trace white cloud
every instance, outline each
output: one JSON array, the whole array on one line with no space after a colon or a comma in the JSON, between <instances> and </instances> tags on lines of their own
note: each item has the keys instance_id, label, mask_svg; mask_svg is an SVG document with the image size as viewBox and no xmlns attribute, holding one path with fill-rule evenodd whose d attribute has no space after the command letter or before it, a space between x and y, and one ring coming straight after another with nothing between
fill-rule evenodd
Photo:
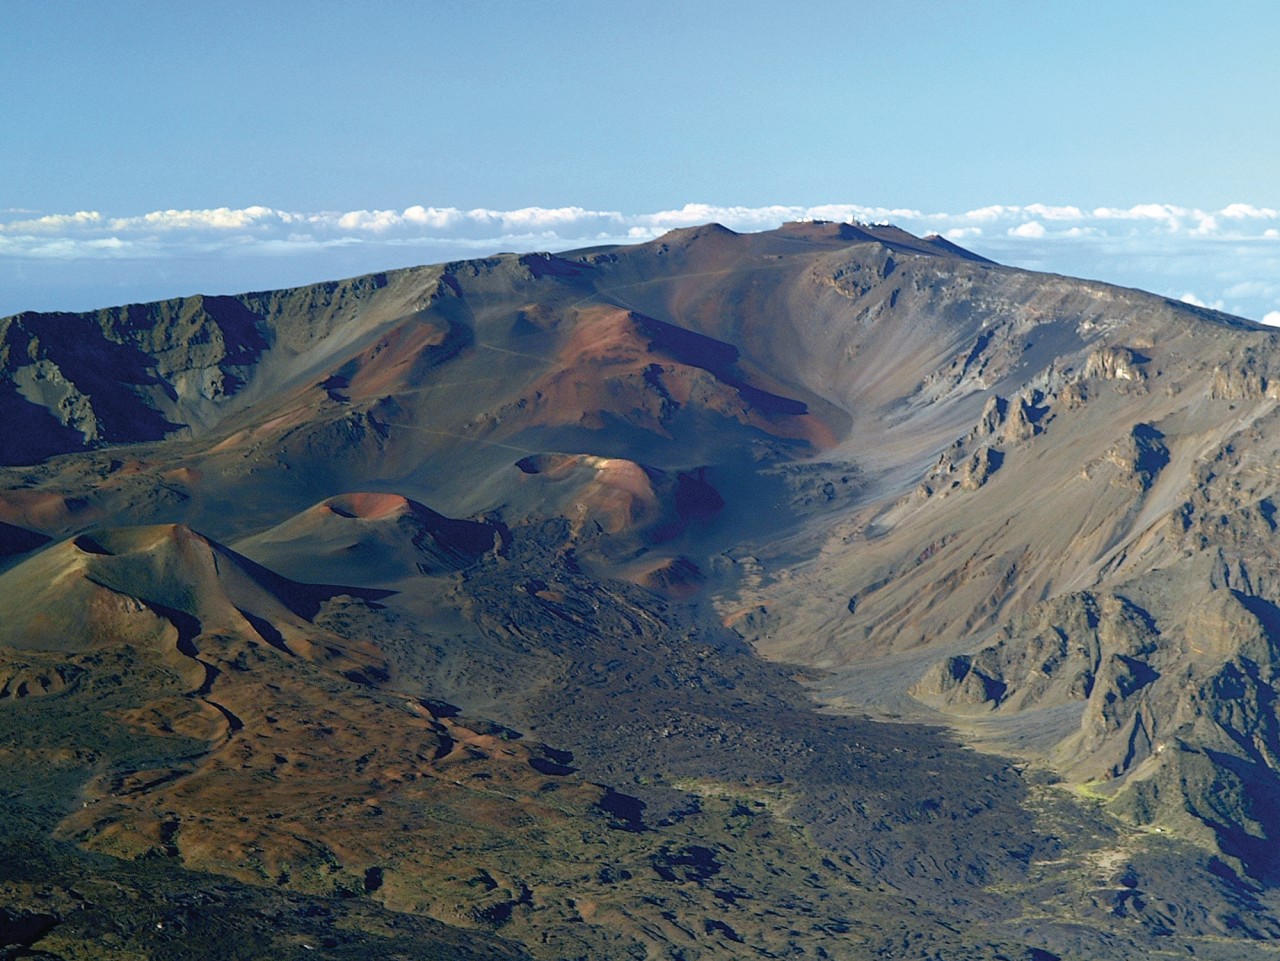
<instances>
[{"instance_id":1,"label":"white cloud","mask_svg":"<svg viewBox=\"0 0 1280 961\"><path fill-rule=\"evenodd\" d=\"M993 205L969 211L961 216L961 219L979 223L994 221L1006 218L1019 212L1019 208L1000 205Z\"/></svg>"},{"instance_id":2,"label":"white cloud","mask_svg":"<svg viewBox=\"0 0 1280 961\"><path fill-rule=\"evenodd\" d=\"M218 230L228 230L248 227L266 219L277 219L276 211L260 206L252 206L244 209L232 209L224 207L206 210L168 210L151 212L139 218L127 218L110 221L114 230L129 230L140 224L163 229L191 229L206 228Z\"/></svg>"},{"instance_id":3,"label":"white cloud","mask_svg":"<svg viewBox=\"0 0 1280 961\"><path fill-rule=\"evenodd\" d=\"M1251 205L1240 203L1233 203L1222 209L1219 214L1228 219L1265 219L1276 220L1280 215L1277 210L1270 208L1258 208Z\"/></svg>"},{"instance_id":4,"label":"white cloud","mask_svg":"<svg viewBox=\"0 0 1280 961\"><path fill-rule=\"evenodd\" d=\"M0 225L0 230L44 233L71 230L88 226L96 226L104 220L100 212L94 211L79 211L73 214L53 214L29 220L22 220Z\"/></svg>"},{"instance_id":5,"label":"white cloud","mask_svg":"<svg viewBox=\"0 0 1280 961\"><path fill-rule=\"evenodd\" d=\"M251 263L313 265L303 276L318 279L392 266L450 260L508 250L563 250L608 243L643 243L671 229L715 221L739 232L766 230L792 220L891 222L919 235L937 233L1000 262L1140 287L1176 298L1191 290L1194 301L1253 317L1273 315L1280 293L1280 210L1239 202L1212 211L1160 202L1124 207L1089 207L1066 204L989 205L956 213L920 211L914 208L852 204L734 206L692 202L653 212L626 212L577 206L467 209L423 204L339 211L288 211L257 204L240 208L170 209L120 216L90 209L67 213L15 209L0 212L0 279L9 278L0 313L27 307L22 286L12 279L42 263L55 288L54 264L82 263L103 271L115 263L172 277L200 262L202 275L260 287L275 282L267 268L249 272Z\"/></svg>"},{"instance_id":6,"label":"white cloud","mask_svg":"<svg viewBox=\"0 0 1280 961\"><path fill-rule=\"evenodd\" d=\"M346 213L337 218L337 226L344 230L362 230L380 232L387 230L399 225L402 219L396 212L388 210L373 211L359 210Z\"/></svg>"},{"instance_id":7,"label":"white cloud","mask_svg":"<svg viewBox=\"0 0 1280 961\"><path fill-rule=\"evenodd\" d=\"M1101 207L1094 210L1092 215L1098 219L1105 220L1109 219L1130 220L1151 220L1169 223L1176 223L1190 212L1186 209L1171 205L1150 203L1137 205L1126 209Z\"/></svg>"},{"instance_id":8,"label":"white cloud","mask_svg":"<svg viewBox=\"0 0 1280 961\"><path fill-rule=\"evenodd\" d=\"M917 221L927 216L920 211L908 208L867 207L856 205L834 205L830 204L804 208L805 214L804 219L848 222ZM772 208L784 210L797 208Z\"/></svg>"},{"instance_id":9,"label":"white cloud","mask_svg":"<svg viewBox=\"0 0 1280 961\"><path fill-rule=\"evenodd\" d=\"M406 208L402 215L405 222L413 225L438 229L445 229L455 222L460 217L460 212L454 208L446 208L442 209L433 207L425 208L419 204Z\"/></svg>"},{"instance_id":10,"label":"white cloud","mask_svg":"<svg viewBox=\"0 0 1280 961\"><path fill-rule=\"evenodd\" d=\"M1040 222L1032 220L1021 224L1008 230L1008 234L1013 237L1037 239L1045 237L1046 231L1045 227Z\"/></svg>"},{"instance_id":11,"label":"white cloud","mask_svg":"<svg viewBox=\"0 0 1280 961\"><path fill-rule=\"evenodd\" d=\"M1280 327L1280 310L1272 310L1265 314L1261 319L1261 323L1270 326L1275 326Z\"/></svg>"},{"instance_id":12,"label":"white cloud","mask_svg":"<svg viewBox=\"0 0 1280 961\"><path fill-rule=\"evenodd\" d=\"M571 206L552 208L530 207L507 210L413 205L402 209L296 212L256 205L243 208L167 209L133 216L109 217L95 210L0 222L0 235L13 239L21 249L24 236L33 247L49 236L74 242L114 235L125 241L150 238L163 246L191 243L284 242L305 237L309 242L345 238L360 242L423 241L467 241L499 243L511 238L542 237L552 246L590 240L647 237L671 229L714 221L739 231L767 230L789 220L827 220L895 223L919 233L937 232L953 238L1006 236L1022 240L1153 239L1164 233L1247 241L1280 238L1280 211L1238 203L1214 212L1163 204L1143 204L1128 208L1101 207L1088 210L1075 205L993 205L958 213L925 213L912 208L867 206L854 204L735 206L690 203L677 208L645 213L628 213Z\"/></svg>"},{"instance_id":13,"label":"white cloud","mask_svg":"<svg viewBox=\"0 0 1280 961\"><path fill-rule=\"evenodd\" d=\"M1031 204L1024 208L1027 213L1039 218L1049 220L1080 220L1084 216L1080 208L1073 206L1050 206L1042 204Z\"/></svg>"}]
</instances>

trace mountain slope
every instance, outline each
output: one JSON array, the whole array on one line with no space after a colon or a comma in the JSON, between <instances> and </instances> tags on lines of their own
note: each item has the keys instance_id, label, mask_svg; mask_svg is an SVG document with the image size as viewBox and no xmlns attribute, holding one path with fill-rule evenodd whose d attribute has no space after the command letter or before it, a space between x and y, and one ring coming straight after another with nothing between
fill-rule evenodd
<instances>
[{"instance_id":1,"label":"mountain slope","mask_svg":"<svg viewBox=\"0 0 1280 961\"><path fill-rule=\"evenodd\" d=\"M1247 322L1132 290L1001 267L945 242L882 226L806 223L746 236L709 224L631 247L494 257L286 291L0 320L0 410L7 411L0 478L0 727L14 752L36 717L62 717L110 688L114 713L86 732L54 723L24 771L68 757L65 780L45 783L27 833L129 858L147 856L311 896L348 893L403 914L511 939L535 957L735 957L742 947L857 957L1133 957L1165 949L1234 958L1232 939L1275 937L1280 738L1274 674L1280 648L1275 528L1278 384L1275 335ZM515 823L537 834L537 846L512 848Z\"/></svg>"}]
</instances>

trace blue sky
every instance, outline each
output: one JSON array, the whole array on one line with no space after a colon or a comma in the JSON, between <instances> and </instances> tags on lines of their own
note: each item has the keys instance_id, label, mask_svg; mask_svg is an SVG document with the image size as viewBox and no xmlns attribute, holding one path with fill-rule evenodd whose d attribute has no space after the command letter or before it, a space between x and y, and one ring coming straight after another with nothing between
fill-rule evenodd
<instances>
[{"instance_id":1,"label":"blue sky","mask_svg":"<svg viewBox=\"0 0 1280 961\"><path fill-rule=\"evenodd\" d=\"M517 249L643 238L702 213L744 230L819 211L894 220L915 231L937 230L1004 262L1147 287L1260 318L1280 309L1280 96L1280 5L1270 3L922 2L558 2L174 3L0 0L6 42L0 65L0 311L89 307L152 297L289 285L386 267Z\"/></svg>"}]
</instances>

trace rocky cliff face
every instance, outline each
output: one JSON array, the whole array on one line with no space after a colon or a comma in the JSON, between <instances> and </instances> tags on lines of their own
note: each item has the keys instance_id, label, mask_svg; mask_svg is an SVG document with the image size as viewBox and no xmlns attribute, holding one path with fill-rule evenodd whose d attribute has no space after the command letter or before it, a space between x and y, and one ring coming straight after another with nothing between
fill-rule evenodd
<instances>
[{"instance_id":1,"label":"rocky cliff face","mask_svg":"<svg viewBox=\"0 0 1280 961\"><path fill-rule=\"evenodd\" d=\"M310 359L361 337L364 322L407 308L388 287L388 276L383 274L293 291L225 297L196 296L179 300L106 309L90 314L21 314L0 320L0 408L10 413L20 445L5 444L4 463L29 463L51 455L116 443L153 440L200 431L245 402L252 382L274 381L269 389L278 389L280 379L297 374Z\"/></svg>"}]
</instances>

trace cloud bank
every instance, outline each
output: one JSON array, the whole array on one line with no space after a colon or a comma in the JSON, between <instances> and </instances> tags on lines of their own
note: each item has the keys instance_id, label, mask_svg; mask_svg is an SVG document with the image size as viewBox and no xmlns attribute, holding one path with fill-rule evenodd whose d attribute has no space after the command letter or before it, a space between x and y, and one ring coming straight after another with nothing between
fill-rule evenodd
<instances>
[{"instance_id":1,"label":"cloud bank","mask_svg":"<svg viewBox=\"0 0 1280 961\"><path fill-rule=\"evenodd\" d=\"M110 216L94 210L39 215L26 211L0 211L0 316L24 309L73 309L194 292L230 292L253 287L279 287L385 268L475 256L501 251L551 250L648 240L674 228L715 221L737 231L767 230L788 221L812 219L894 223L917 234L937 233L1002 263L1119 283L1272 323L1280 323L1280 210L1237 203L1211 211L1155 202L1126 208L1039 204L987 206L957 213L843 204L744 207L691 203L677 209L639 213L571 207L496 210L414 205L401 209L304 212L260 206L156 211L130 216Z\"/></svg>"}]
</instances>

